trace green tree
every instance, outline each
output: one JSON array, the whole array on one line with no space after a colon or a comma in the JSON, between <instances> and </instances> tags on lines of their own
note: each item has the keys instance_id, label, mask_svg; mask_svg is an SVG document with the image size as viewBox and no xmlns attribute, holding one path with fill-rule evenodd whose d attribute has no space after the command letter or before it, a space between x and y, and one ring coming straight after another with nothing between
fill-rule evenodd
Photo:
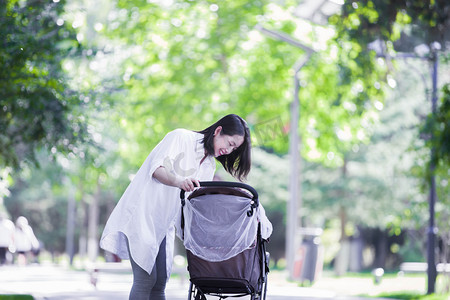
<instances>
[{"instance_id":1,"label":"green tree","mask_svg":"<svg viewBox=\"0 0 450 300\"><path fill-rule=\"evenodd\" d=\"M448 37L447 33L450 26L450 18L448 14L450 6L447 1L394 1L379 0L375 1L367 0L368 1L346 2L342 7L342 12L330 18L330 22L336 29L336 41L344 45L352 44L351 57L359 67L349 68L352 64L342 63L342 69L346 71L346 79L352 81L364 75L360 71L374 70L378 60L374 49L377 49L384 59L386 79L388 83L392 79L390 73L394 72L395 64L394 60L398 52L406 52L413 53L420 45L429 50L426 57L432 62L438 59L439 49L443 52L447 51ZM341 52L346 58L349 49L342 47ZM437 131L444 130L442 126ZM440 153L442 151L435 149Z\"/></svg>"},{"instance_id":2,"label":"green tree","mask_svg":"<svg viewBox=\"0 0 450 300\"><path fill-rule=\"evenodd\" d=\"M108 17L102 24L104 34L126 51L125 59L120 61L123 83L118 85L122 90L117 94L115 104L123 110L117 121L125 130L127 139L121 148L122 154L126 153L133 165L139 165L143 158L168 130L178 127L184 127L199 130L226 113L237 112L247 119L252 127L279 117L286 133L289 129L289 106L292 100L292 75L290 69L302 54L301 50L284 43L266 38L254 27L259 24L297 36L296 29L302 25L294 16L285 17L289 9L267 1L255 2L236 1L223 5L206 1L189 2L175 1L170 7L162 2L143 3L138 1L118 1L113 3ZM381 83L360 93L358 83L340 87L341 69L334 67L336 44L313 58L310 65L305 69L302 108L301 131L305 142L303 154L310 159L332 165L342 165L342 151L367 138L359 125L362 118L369 124L372 118L370 112L375 110L373 103L379 98ZM288 147L287 138L268 141L264 146L285 154ZM374 80L380 81L375 71L372 76L363 76L374 86ZM315 35L312 30L306 35Z\"/></svg>"},{"instance_id":3,"label":"green tree","mask_svg":"<svg viewBox=\"0 0 450 300\"><path fill-rule=\"evenodd\" d=\"M2 66L0 74L0 167L10 166L17 167L23 162L29 162L36 163L35 150L42 147L54 153L57 151L70 152L85 138L85 121L83 115L84 104L77 91L69 88L65 80L66 76L62 70L62 64L67 57L79 54L80 46L76 39L75 32L60 16L64 7L64 2L20 1L0 1L0 28L2 44L0 51L0 62Z\"/></svg>"},{"instance_id":4,"label":"green tree","mask_svg":"<svg viewBox=\"0 0 450 300\"><path fill-rule=\"evenodd\" d=\"M410 0L406 1L366 0L367 1L348 2L343 5L341 13L330 18L330 23L336 27L336 41L341 42L349 41L354 44L354 54L355 62L359 65L363 65L365 69L373 70L376 63L374 49L378 51L386 61L386 74L389 81L389 72L394 71L394 65L392 60L396 58L396 54L400 52L406 52L414 57L427 59L432 63L440 59L439 54L448 55L447 47L449 38L447 34L450 27L450 17L448 13L450 5L447 1L426 1ZM428 133L433 132L435 137L431 143L436 150L437 155L434 162L442 161L448 165L449 150L448 143L443 140L446 136L448 129L445 125L448 117L448 106L444 100L438 107L437 113L432 117L435 121L429 122ZM355 73L344 64L343 67L348 70L346 78L352 80ZM418 53L423 51L417 49L421 47L426 53ZM445 96L445 87L442 92ZM443 80L449 80L445 76Z\"/></svg>"}]
</instances>

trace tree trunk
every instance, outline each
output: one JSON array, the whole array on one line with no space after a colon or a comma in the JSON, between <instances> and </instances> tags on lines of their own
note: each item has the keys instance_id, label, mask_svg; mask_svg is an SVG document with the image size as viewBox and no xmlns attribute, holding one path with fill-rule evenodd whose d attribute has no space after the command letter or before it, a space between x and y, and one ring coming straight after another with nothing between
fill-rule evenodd
<instances>
[{"instance_id":1,"label":"tree trunk","mask_svg":"<svg viewBox=\"0 0 450 300\"><path fill-rule=\"evenodd\" d=\"M83 189L82 184L80 184L81 192L81 199L80 203L81 207L81 214L80 218L81 222L80 230L79 245L79 254L81 258L85 258L87 254L88 227L89 221L89 206L87 202L86 201L86 196Z\"/></svg>"},{"instance_id":2,"label":"tree trunk","mask_svg":"<svg viewBox=\"0 0 450 300\"><path fill-rule=\"evenodd\" d=\"M345 208L341 205L339 212L341 227L340 249L335 259L335 271L336 275L341 276L347 272L349 265L350 244L345 232L346 220L346 213Z\"/></svg>"},{"instance_id":3,"label":"tree trunk","mask_svg":"<svg viewBox=\"0 0 450 300\"><path fill-rule=\"evenodd\" d=\"M95 194L91 199L89 206L89 211L88 216L89 214L88 233L88 257L90 261L95 262L97 258L98 254L98 233L97 235L98 230L99 208L99 200L101 193L100 185L101 184L97 183L97 190Z\"/></svg>"},{"instance_id":4,"label":"tree trunk","mask_svg":"<svg viewBox=\"0 0 450 300\"><path fill-rule=\"evenodd\" d=\"M69 264L72 265L75 252L75 248L74 241L75 237L76 207L75 193L74 188L71 187L69 193L68 197L67 210L67 218L66 237L65 250L69 258Z\"/></svg>"},{"instance_id":5,"label":"tree trunk","mask_svg":"<svg viewBox=\"0 0 450 300\"><path fill-rule=\"evenodd\" d=\"M378 235L376 247L376 252L374 268L385 268L388 246L388 240L387 233L382 230L378 230Z\"/></svg>"},{"instance_id":6,"label":"tree trunk","mask_svg":"<svg viewBox=\"0 0 450 300\"><path fill-rule=\"evenodd\" d=\"M340 240L340 249L335 259L335 271L336 275L340 276L344 275L347 271L349 267L350 251L350 246L348 238L345 230L347 222L347 215L345 206L342 203L339 208L340 228L341 233ZM340 198L340 202L343 203L346 197L346 193L343 187L338 193ZM345 180L347 175L346 161L344 157L344 164L342 168L342 179Z\"/></svg>"}]
</instances>

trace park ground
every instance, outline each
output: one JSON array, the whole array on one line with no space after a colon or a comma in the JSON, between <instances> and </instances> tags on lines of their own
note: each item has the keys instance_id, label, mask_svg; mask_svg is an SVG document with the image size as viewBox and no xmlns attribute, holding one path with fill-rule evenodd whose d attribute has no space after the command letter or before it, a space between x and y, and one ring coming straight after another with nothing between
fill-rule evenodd
<instances>
[{"instance_id":1,"label":"park ground","mask_svg":"<svg viewBox=\"0 0 450 300\"><path fill-rule=\"evenodd\" d=\"M95 286L93 285L91 273L88 269L76 269L72 267L58 265L46 264L23 266L0 266L0 295L25 294L33 295L36 300L85 299L127 299L128 292L131 285L132 278L131 271L126 263L122 263L113 269L101 270L95 276ZM272 270L269 274L267 300L320 299L367 299L373 297L384 297L399 295L396 299L446 300L450 297L442 295L424 298L418 296L426 294L426 274L385 274L380 282L376 284L373 277L370 273L364 274L353 274L337 277L330 271L324 271L318 279L311 284L302 284L287 279L287 273L282 270ZM172 276L168 284L167 294L169 299L173 300L186 299L188 284L187 274L181 272ZM405 294L411 295L416 294L417 298L405 298ZM18 298L7 298L0 296L1 300Z\"/></svg>"}]
</instances>

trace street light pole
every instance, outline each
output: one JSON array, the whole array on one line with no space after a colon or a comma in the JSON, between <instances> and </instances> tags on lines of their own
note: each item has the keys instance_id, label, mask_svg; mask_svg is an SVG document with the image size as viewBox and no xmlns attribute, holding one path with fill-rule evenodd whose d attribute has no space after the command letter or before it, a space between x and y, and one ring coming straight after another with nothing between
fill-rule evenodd
<instances>
[{"instance_id":1,"label":"street light pole","mask_svg":"<svg viewBox=\"0 0 450 300\"><path fill-rule=\"evenodd\" d=\"M427 234L427 265L428 263L427 274L428 279L427 286L427 294L431 294L435 292L435 285L437 273L436 269L435 252L435 240L437 229L435 226L435 214L436 192L435 175L434 177L435 167L435 162L434 162L436 153L434 147L431 149L430 172L430 183L429 206L429 226ZM436 113L437 97L437 80L438 58L437 51L433 50L432 53L432 97L431 101L432 107L432 111L433 117Z\"/></svg>"},{"instance_id":2,"label":"street light pole","mask_svg":"<svg viewBox=\"0 0 450 300\"><path fill-rule=\"evenodd\" d=\"M287 207L286 242L286 261L290 279L294 278L295 252L301 242L297 233L300 223L300 208L302 207L301 186L301 165L300 146L301 142L298 130L300 116L299 93L300 88L299 75L300 71L309 59L310 55L302 59L298 60L294 67L294 88L293 99L291 105L291 112L290 133L289 146L290 160L291 162L289 191L290 197Z\"/></svg>"},{"instance_id":3,"label":"street light pole","mask_svg":"<svg viewBox=\"0 0 450 300\"><path fill-rule=\"evenodd\" d=\"M311 55L315 51L309 47L295 40L286 34L266 29L260 25L256 25L256 29L269 37L286 42L298 48L302 49L307 53L306 57L299 59L294 66L294 86L293 99L291 105L290 135L289 142L290 166L289 191L290 196L287 206L286 239L286 261L290 279L294 278L295 251L300 243L298 233L297 235L300 222L300 215L299 210L301 207L301 180L300 171L301 167L300 162L301 158L300 153L300 138L298 132L298 128L300 115L299 98L299 91L300 87L299 76L300 71L308 61Z\"/></svg>"}]
</instances>

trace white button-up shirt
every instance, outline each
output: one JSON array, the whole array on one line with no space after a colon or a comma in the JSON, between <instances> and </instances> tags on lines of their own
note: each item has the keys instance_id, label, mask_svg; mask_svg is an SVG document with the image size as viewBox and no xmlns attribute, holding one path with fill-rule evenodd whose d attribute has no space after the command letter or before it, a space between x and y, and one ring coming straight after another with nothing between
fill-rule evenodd
<instances>
[{"instance_id":1,"label":"white button-up shirt","mask_svg":"<svg viewBox=\"0 0 450 300\"><path fill-rule=\"evenodd\" d=\"M166 237L166 262L168 279L172 268L175 230L174 225L181 208L180 199L180 189L162 184L152 176L155 170L162 165L173 176L181 178L195 178L201 181L209 181L213 179L215 168L215 161L213 156L209 156L202 162L205 152L203 142L203 134L183 129L177 129L168 133L149 155L125 191L108 220L100 241L100 248L116 254L123 259L129 259L127 244L128 238L131 255L136 263L150 274L154 265L161 241Z\"/></svg>"}]
</instances>

